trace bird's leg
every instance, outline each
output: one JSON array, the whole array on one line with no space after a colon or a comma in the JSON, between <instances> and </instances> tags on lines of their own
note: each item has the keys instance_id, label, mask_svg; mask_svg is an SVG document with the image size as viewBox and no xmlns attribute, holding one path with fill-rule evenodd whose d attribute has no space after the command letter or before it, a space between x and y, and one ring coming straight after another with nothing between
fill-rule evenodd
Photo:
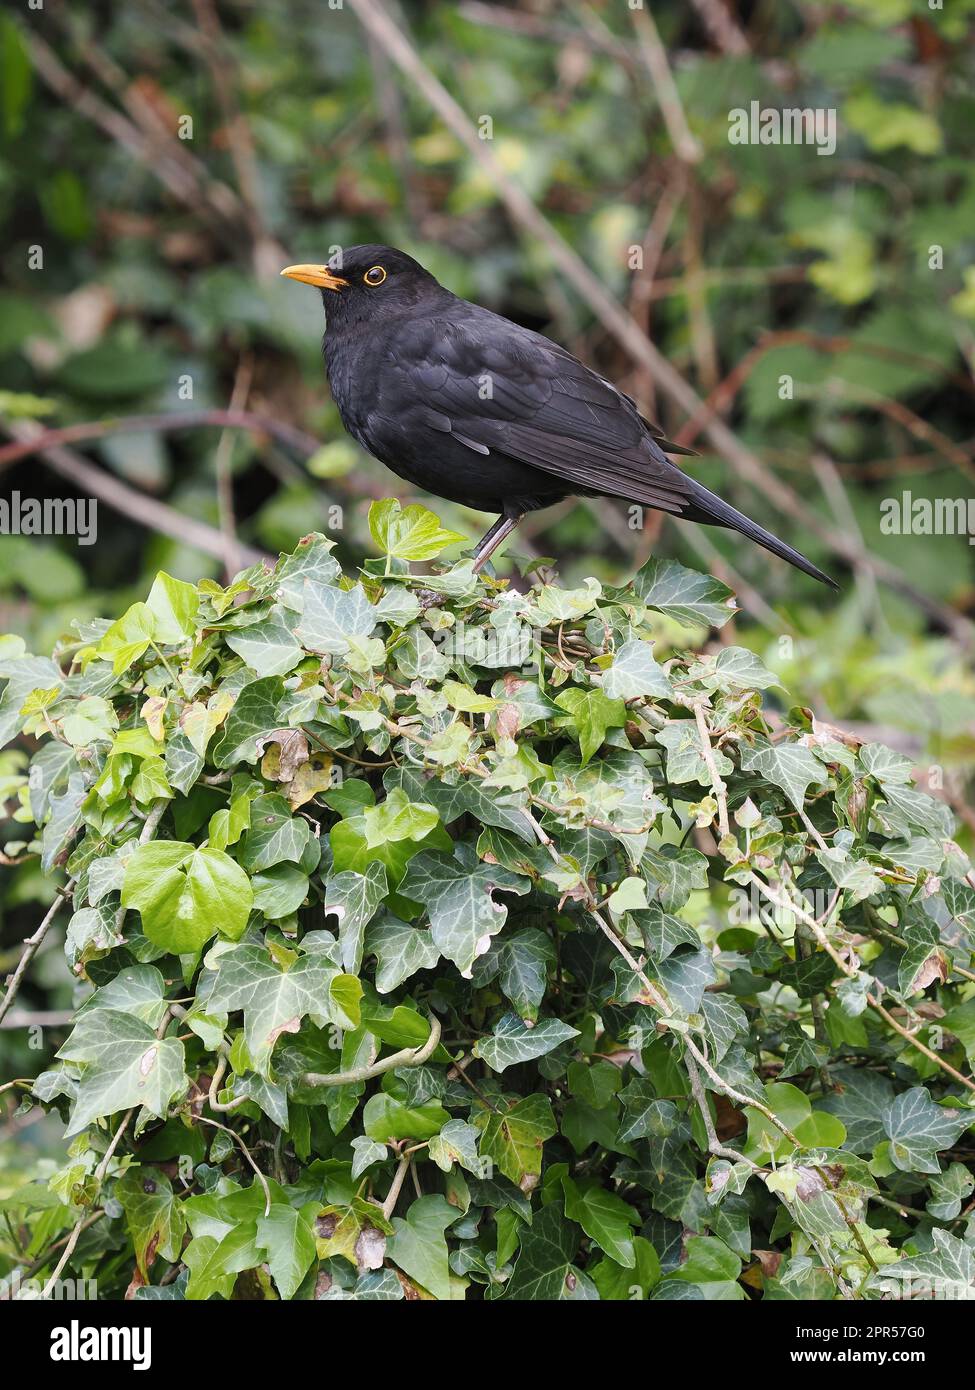
<instances>
[{"instance_id":1,"label":"bird's leg","mask_svg":"<svg viewBox=\"0 0 975 1390\"><path fill-rule=\"evenodd\" d=\"M514 518L502 514L481 540L476 548L473 566L473 571L478 573L505 539L512 533L524 515L520 514Z\"/></svg>"}]
</instances>

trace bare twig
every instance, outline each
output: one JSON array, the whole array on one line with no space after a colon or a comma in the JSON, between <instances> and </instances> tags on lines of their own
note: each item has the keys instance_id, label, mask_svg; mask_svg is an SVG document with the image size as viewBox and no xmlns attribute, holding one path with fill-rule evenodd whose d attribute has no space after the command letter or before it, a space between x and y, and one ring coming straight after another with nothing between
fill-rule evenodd
<instances>
[{"instance_id":1,"label":"bare twig","mask_svg":"<svg viewBox=\"0 0 975 1390\"><path fill-rule=\"evenodd\" d=\"M146 527L221 559L225 553L225 541L219 531L198 519L184 515L159 500L149 497L94 466L73 450L58 445L43 448L38 451L52 469L77 487L82 493L95 497L110 507ZM7 421L0 424L13 437L22 441L34 438L38 432L37 425ZM247 546L241 546L241 558L249 565L267 558L264 553Z\"/></svg>"},{"instance_id":2,"label":"bare twig","mask_svg":"<svg viewBox=\"0 0 975 1390\"><path fill-rule=\"evenodd\" d=\"M656 24L648 7L639 7L630 11L636 33L641 56L651 77L674 151L684 163L694 164L700 161L703 151L688 127L684 110Z\"/></svg>"},{"instance_id":3,"label":"bare twig","mask_svg":"<svg viewBox=\"0 0 975 1390\"><path fill-rule=\"evenodd\" d=\"M36 931L25 942L25 947L7 987L3 1000L0 1004L0 1023L4 1019L18 993L29 965L42 944L64 900L70 897L70 891L73 886L73 879L65 887L56 889L56 896Z\"/></svg>"},{"instance_id":4,"label":"bare twig","mask_svg":"<svg viewBox=\"0 0 975 1390\"><path fill-rule=\"evenodd\" d=\"M239 557L239 544L236 529L232 471L231 467L234 439L232 431L225 428L221 433L214 459L220 527L225 543L224 567L228 583L240 568ZM246 352L240 360L236 374L228 413L233 414L244 409L250 389L253 373L253 360Z\"/></svg>"}]
</instances>

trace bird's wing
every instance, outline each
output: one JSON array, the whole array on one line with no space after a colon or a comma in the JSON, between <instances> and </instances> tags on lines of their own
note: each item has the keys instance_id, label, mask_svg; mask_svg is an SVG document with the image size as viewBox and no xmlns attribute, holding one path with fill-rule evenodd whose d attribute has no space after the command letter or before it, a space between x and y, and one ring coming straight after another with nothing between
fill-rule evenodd
<instances>
[{"instance_id":1,"label":"bird's wing","mask_svg":"<svg viewBox=\"0 0 975 1390\"><path fill-rule=\"evenodd\" d=\"M406 410L411 424L450 434L478 453L498 452L567 481L577 491L616 496L678 514L689 504L693 483L664 454L631 400L556 344L476 306L462 304L462 312L404 323L388 353L382 376L399 411Z\"/></svg>"}]
</instances>

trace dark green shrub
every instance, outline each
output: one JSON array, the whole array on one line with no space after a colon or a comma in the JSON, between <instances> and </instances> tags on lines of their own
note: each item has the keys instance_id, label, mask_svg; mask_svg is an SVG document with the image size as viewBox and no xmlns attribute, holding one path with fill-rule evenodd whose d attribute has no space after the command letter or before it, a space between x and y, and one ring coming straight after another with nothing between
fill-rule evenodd
<instances>
[{"instance_id":1,"label":"dark green shrub","mask_svg":"<svg viewBox=\"0 0 975 1390\"><path fill-rule=\"evenodd\" d=\"M343 577L324 537L311 535L274 567L250 569L228 588L158 577L150 595L113 623L89 623L50 660L4 650L3 737L37 740L16 815L46 874L67 873L67 960L91 987L56 1066L35 1080L32 1098L64 1115L71 1144L64 1168L7 1199L35 1240L34 1274L96 1278L103 1299L147 1283L177 1297L692 1298L833 1298L934 1285L944 1296L966 1296L973 1272L966 1202L974 1179L955 1156L971 1121L967 1050L975 1045L971 958L975 893L945 805L914 787L907 760L778 704L777 678L749 649L725 645L682 651L735 612L728 589L671 561L650 561L626 589L535 587L524 595L459 563L430 577L409 571L453 540L425 510L381 503L370 521L385 558Z\"/></svg>"}]
</instances>

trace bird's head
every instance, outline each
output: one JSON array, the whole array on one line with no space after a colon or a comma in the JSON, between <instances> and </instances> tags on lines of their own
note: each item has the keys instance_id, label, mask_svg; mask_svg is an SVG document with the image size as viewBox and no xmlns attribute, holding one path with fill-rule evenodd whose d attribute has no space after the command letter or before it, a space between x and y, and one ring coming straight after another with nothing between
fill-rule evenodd
<instances>
[{"instance_id":1,"label":"bird's head","mask_svg":"<svg viewBox=\"0 0 975 1390\"><path fill-rule=\"evenodd\" d=\"M330 323L354 322L374 318L385 318L409 311L432 296L446 293L432 275L406 253L384 245L373 244L345 248L326 264L302 264L290 266L281 271L281 275L320 289Z\"/></svg>"}]
</instances>

